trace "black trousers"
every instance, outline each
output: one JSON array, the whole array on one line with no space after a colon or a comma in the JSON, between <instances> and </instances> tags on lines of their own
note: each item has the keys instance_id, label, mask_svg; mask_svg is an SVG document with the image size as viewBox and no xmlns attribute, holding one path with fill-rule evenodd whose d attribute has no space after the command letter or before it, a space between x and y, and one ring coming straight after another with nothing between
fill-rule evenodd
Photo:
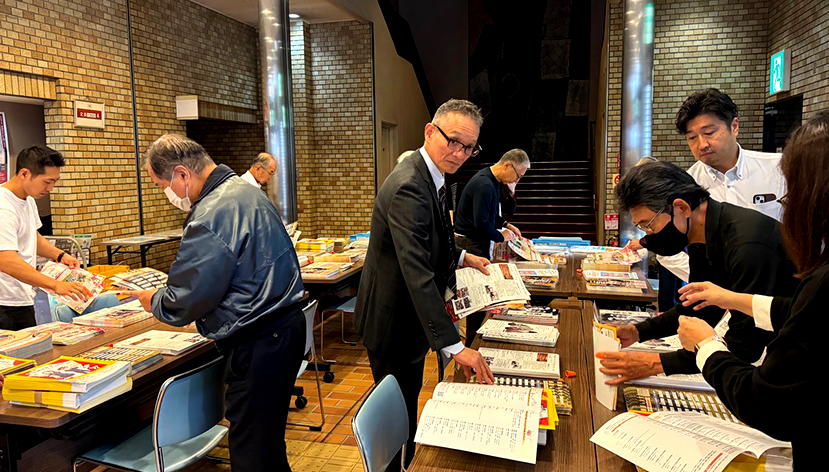
<instances>
[{"instance_id":1,"label":"black trousers","mask_svg":"<svg viewBox=\"0 0 829 472\"><path fill-rule=\"evenodd\" d=\"M11 330L15 331L25 328L31 327L36 325L34 306L30 305L28 306L0 306L0 329Z\"/></svg>"},{"instance_id":2,"label":"black trousers","mask_svg":"<svg viewBox=\"0 0 829 472\"><path fill-rule=\"evenodd\" d=\"M225 396L226 418L230 423L229 432L229 443L231 466L233 472L290 471L286 453L285 430L292 389L305 351L305 319L300 309L283 316L284 322L278 324L275 329L225 351L226 358L225 377L227 388Z\"/></svg>"},{"instance_id":3,"label":"black trousers","mask_svg":"<svg viewBox=\"0 0 829 472\"><path fill-rule=\"evenodd\" d=\"M406 468L414 458L415 446L414 440L417 426L418 397L422 387L425 358L412 362L407 362L378 355L370 351L367 351L374 381L378 383L387 375L393 375L399 383L406 405L409 424L409 436L406 445ZM400 471L400 453L398 453L386 469L386 472L395 472Z\"/></svg>"}]
</instances>

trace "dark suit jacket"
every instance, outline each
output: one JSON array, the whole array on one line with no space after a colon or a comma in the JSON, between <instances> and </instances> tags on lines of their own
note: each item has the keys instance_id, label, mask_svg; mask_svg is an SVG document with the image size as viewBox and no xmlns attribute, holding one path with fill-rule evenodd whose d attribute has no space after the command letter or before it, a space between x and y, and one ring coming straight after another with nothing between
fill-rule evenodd
<instances>
[{"instance_id":1,"label":"dark suit jacket","mask_svg":"<svg viewBox=\"0 0 829 472\"><path fill-rule=\"evenodd\" d=\"M382 186L376 198L371 221L371 237L356 301L355 324L367 349L379 355L413 362L422 359L430 348L437 350L459 342L460 337L445 308L444 295L450 254L449 241L442 228L438 199L434 184L422 154L417 151L397 165Z\"/></svg>"}]
</instances>

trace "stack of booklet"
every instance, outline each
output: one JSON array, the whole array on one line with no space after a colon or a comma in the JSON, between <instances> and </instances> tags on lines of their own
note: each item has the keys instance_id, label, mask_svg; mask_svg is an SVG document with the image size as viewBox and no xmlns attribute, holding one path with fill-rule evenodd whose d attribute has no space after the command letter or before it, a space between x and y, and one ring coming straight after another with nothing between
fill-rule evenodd
<instances>
[{"instance_id":1,"label":"stack of booklet","mask_svg":"<svg viewBox=\"0 0 829 472\"><path fill-rule=\"evenodd\" d=\"M759 431L746 426L699 413L659 411L646 416L628 412L617 415L602 426L590 439L595 444L650 472L700 471L711 472L722 472L728 468L732 470L791 470L791 444L774 439Z\"/></svg>"},{"instance_id":2,"label":"stack of booklet","mask_svg":"<svg viewBox=\"0 0 829 472\"><path fill-rule=\"evenodd\" d=\"M136 373L162 360L162 355L159 351L144 349L129 348L105 346L101 346L79 354L79 357L96 360L119 361L125 361L132 364L132 372Z\"/></svg>"},{"instance_id":3,"label":"stack of booklet","mask_svg":"<svg viewBox=\"0 0 829 472\"><path fill-rule=\"evenodd\" d=\"M542 389L534 388L442 382L435 388L432 398L426 403L417 426L415 442L428 445L466 451L528 463L535 464L539 439L539 428L542 404Z\"/></svg>"},{"instance_id":4,"label":"stack of booklet","mask_svg":"<svg viewBox=\"0 0 829 472\"><path fill-rule=\"evenodd\" d=\"M356 263L364 259L367 251L363 249L347 249L337 253L327 253L314 257L314 262L328 262L351 263Z\"/></svg>"},{"instance_id":5,"label":"stack of booklet","mask_svg":"<svg viewBox=\"0 0 829 472\"><path fill-rule=\"evenodd\" d=\"M521 266L523 267L519 267L519 274L523 282L528 289L545 289L552 290L556 287L559 277L559 271L555 268L531 268Z\"/></svg>"},{"instance_id":6,"label":"stack of booklet","mask_svg":"<svg viewBox=\"0 0 829 472\"><path fill-rule=\"evenodd\" d=\"M73 323L81 325L91 326L114 327L124 327L154 317L151 313L144 311L138 299L127 303L104 309L73 318Z\"/></svg>"},{"instance_id":7,"label":"stack of booklet","mask_svg":"<svg viewBox=\"0 0 829 472\"><path fill-rule=\"evenodd\" d=\"M7 376L2 391L4 399L16 405L44 407L57 410L80 413L130 390L132 386L130 363L119 361L103 361L72 357L61 357L38 367Z\"/></svg>"},{"instance_id":8,"label":"stack of booklet","mask_svg":"<svg viewBox=\"0 0 829 472\"><path fill-rule=\"evenodd\" d=\"M113 286L131 290L146 290L156 288L161 288L166 286L168 277L165 273L155 269L149 268L141 268L115 274L110 277Z\"/></svg>"},{"instance_id":9,"label":"stack of booklet","mask_svg":"<svg viewBox=\"0 0 829 472\"><path fill-rule=\"evenodd\" d=\"M0 356L0 374L7 375L34 367L36 363L33 359L22 359L1 355Z\"/></svg>"},{"instance_id":10,"label":"stack of booklet","mask_svg":"<svg viewBox=\"0 0 829 472\"><path fill-rule=\"evenodd\" d=\"M557 341L559 336L559 332L555 326L543 325L488 319L477 332L484 340L533 345L547 347L555 347Z\"/></svg>"},{"instance_id":11,"label":"stack of booklet","mask_svg":"<svg viewBox=\"0 0 829 472\"><path fill-rule=\"evenodd\" d=\"M555 379L560 377L559 355L554 353L536 352L509 350L482 347L477 350L485 359L494 375L502 375L549 379Z\"/></svg>"},{"instance_id":12,"label":"stack of booklet","mask_svg":"<svg viewBox=\"0 0 829 472\"><path fill-rule=\"evenodd\" d=\"M472 313L480 311L496 306L519 301L523 303L529 301L531 296L525 287L518 272L517 268L514 264L500 263L487 266L489 272L488 276L474 268L464 268L456 270L456 293L447 305L447 311L455 322Z\"/></svg>"},{"instance_id":13,"label":"stack of booklet","mask_svg":"<svg viewBox=\"0 0 829 472\"><path fill-rule=\"evenodd\" d=\"M66 265L49 261L41 268L41 273L55 280L63 282L74 282L79 283L89 290L92 296L82 300L73 297L57 295L54 291L45 289L44 290L51 294L60 302L68 306L78 313L82 313L92 302L97 295L102 291L105 285L105 277L98 274L93 274L87 271L80 269L71 269Z\"/></svg>"},{"instance_id":14,"label":"stack of booklet","mask_svg":"<svg viewBox=\"0 0 829 472\"><path fill-rule=\"evenodd\" d=\"M528 303L511 303L493 308L489 310L493 319L507 321L525 322L533 324L554 325L558 323L559 319L559 310L548 306L533 306Z\"/></svg>"},{"instance_id":15,"label":"stack of booklet","mask_svg":"<svg viewBox=\"0 0 829 472\"><path fill-rule=\"evenodd\" d=\"M641 294L643 289L648 289L648 282L640 279L636 272L607 271L589 270L584 270L583 275L586 285L587 291L633 294Z\"/></svg>"},{"instance_id":16,"label":"stack of booklet","mask_svg":"<svg viewBox=\"0 0 829 472\"><path fill-rule=\"evenodd\" d=\"M620 325L635 324L652 318L656 314L647 311L607 310L603 309L599 310L594 303L594 318L597 323L604 326L609 329L614 329L613 326ZM654 339L641 342L637 342L621 350L625 351L652 352L660 353L663 352L670 352L683 349L681 344L677 335L673 335L665 338Z\"/></svg>"},{"instance_id":17,"label":"stack of booklet","mask_svg":"<svg viewBox=\"0 0 829 472\"><path fill-rule=\"evenodd\" d=\"M711 416L717 417L730 422L740 423L738 419L729 411L715 393L711 392L688 391L682 390L628 386L623 389L623 393L627 409L635 413L648 414L659 411L689 411L701 413Z\"/></svg>"},{"instance_id":18,"label":"stack of booklet","mask_svg":"<svg viewBox=\"0 0 829 472\"><path fill-rule=\"evenodd\" d=\"M620 249L616 248L616 250L610 250L588 253L582 261L582 269L585 271L591 270L598 271L630 272L633 264L640 262L641 258L637 252L626 248Z\"/></svg>"},{"instance_id":19,"label":"stack of booklet","mask_svg":"<svg viewBox=\"0 0 829 472\"><path fill-rule=\"evenodd\" d=\"M113 344L115 348L135 349L154 350L166 355L179 355L209 341L208 339L196 333L179 331L150 330L141 334Z\"/></svg>"},{"instance_id":20,"label":"stack of booklet","mask_svg":"<svg viewBox=\"0 0 829 472\"><path fill-rule=\"evenodd\" d=\"M309 276L315 278L331 278L342 272L344 272L351 268L354 264L347 262L315 262L301 268L301 274L305 277Z\"/></svg>"},{"instance_id":21,"label":"stack of booklet","mask_svg":"<svg viewBox=\"0 0 829 472\"><path fill-rule=\"evenodd\" d=\"M566 262L566 256L563 257L557 253L552 254L548 253L541 253L534 247L534 243L530 240L525 238L517 238L506 243L511 251L522 259L528 261L536 262L556 267L563 258Z\"/></svg>"},{"instance_id":22,"label":"stack of booklet","mask_svg":"<svg viewBox=\"0 0 829 472\"><path fill-rule=\"evenodd\" d=\"M51 332L45 331L29 332L0 330L0 354L17 358L29 358L52 349L52 336Z\"/></svg>"},{"instance_id":23,"label":"stack of booklet","mask_svg":"<svg viewBox=\"0 0 829 472\"><path fill-rule=\"evenodd\" d=\"M29 333L50 333L52 337L52 344L57 345L73 345L104 333L104 329L96 327L78 325L73 323L55 322L38 325L20 330L20 332Z\"/></svg>"}]
</instances>

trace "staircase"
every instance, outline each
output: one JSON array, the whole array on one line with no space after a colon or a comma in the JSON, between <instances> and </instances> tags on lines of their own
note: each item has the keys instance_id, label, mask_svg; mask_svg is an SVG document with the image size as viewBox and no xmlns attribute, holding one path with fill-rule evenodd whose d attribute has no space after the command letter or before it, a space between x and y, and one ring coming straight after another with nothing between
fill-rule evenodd
<instances>
[{"instance_id":1,"label":"staircase","mask_svg":"<svg viewBox=\"0 0 829 472\"><path fill-rule=\"evenodd\" d=\"M592 167L590 161L549 161L547 162L532 162L531 167L524 178L517 184L516 193L518 205L515 215L507 215L506 219L519 228L524 236L531 239L542 235L553 236L576 236L595 242L596 232L592 177ZM458 182L460 190L479 169L492 164L467 163L451 177L451 182Z\"/></svg>"}]
</instances>

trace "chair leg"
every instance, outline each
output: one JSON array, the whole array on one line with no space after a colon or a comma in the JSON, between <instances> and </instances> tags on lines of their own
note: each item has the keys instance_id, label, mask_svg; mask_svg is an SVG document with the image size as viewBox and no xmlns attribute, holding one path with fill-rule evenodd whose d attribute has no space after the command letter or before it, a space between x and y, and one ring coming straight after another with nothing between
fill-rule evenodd
<instances>
[{"instance_id":1,"label":"chair leg","mask_svg":"<svg viewBox=\"0 0 829 472\"><path fill-rule=\"evenodd\" d=\"M312 424L292 422L287 422L288 425L308 427L312 431L321 431L325 423L325 418L323 400L319 375L320 366L317 363L317 359L314 347L312 343L311 349L311 353L313 360L314 369L315 375L314 375L317 387L320 413L320 420L319 424Z\"/></svg>"},{"instance_id":2,"label":"chair leg","mask_svg":"<svg viewBox=\"0 0 829 472\"><path fill-rule=\"evenodd\" d=\"M345 316L346 312L343 311L341 315L341 338L343 343L351 346L355 346L358 344L358 340L352 341L346 340L344 336Z\"/></svg>"},{"instance_id":3,"label":"chair leg","mask_svg":"<svg viewBox=\"0 0 829 472\"><path fill-rule=\"evenodd\" d=\"M204 457L212 462L217 463L225 464L229 464L231 463L229 458L225 458L208 454Z\"/></svg>"}]
</instances>

